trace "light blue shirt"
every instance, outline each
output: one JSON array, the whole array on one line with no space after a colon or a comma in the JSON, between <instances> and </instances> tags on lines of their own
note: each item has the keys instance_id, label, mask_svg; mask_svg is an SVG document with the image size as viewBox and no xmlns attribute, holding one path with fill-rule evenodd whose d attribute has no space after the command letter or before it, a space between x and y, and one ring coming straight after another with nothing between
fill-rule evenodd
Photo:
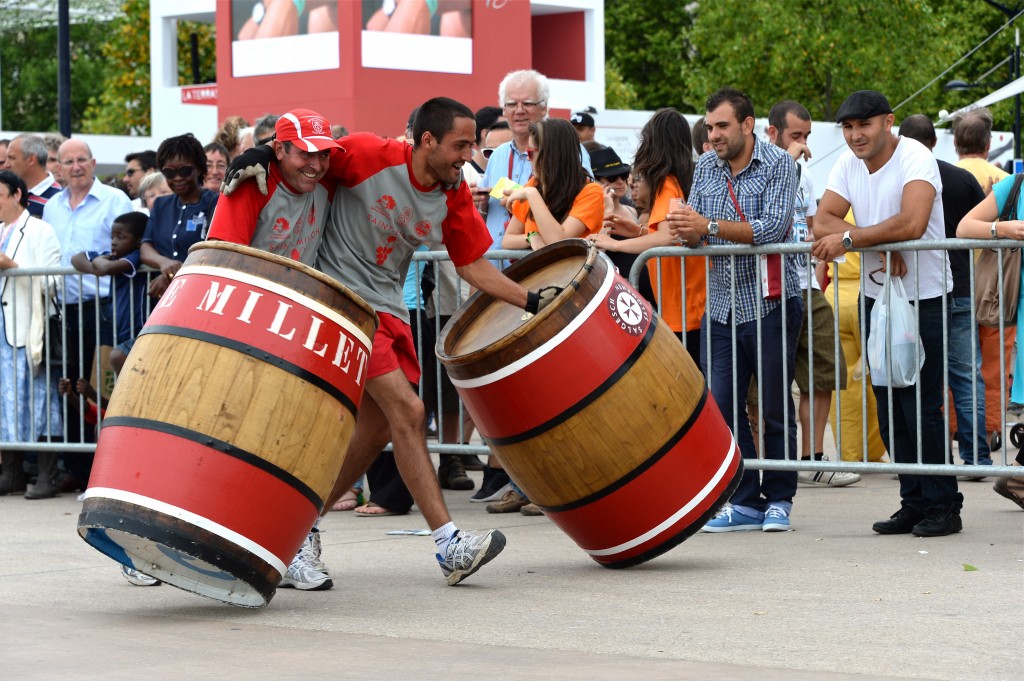
<instances>
[{"instance_id":1,"label":"light blue shirt","mask_svg":"<svg viewBox=\"0 0 1024 681\"><path fill-rule=\"evenodd\" d=\"M70 267L72 255L86 251L106 252L111 248L111 228L114 221L119 216L132 211L130 199L125 193L95 180L86 197L73 211L70 205L70 188L65 188L46 203L42 218L52 226L61 246L61 266ZM110 277L98 277L99 287L97 291L97 278L91 275L67 277L61 297L63 303L77 303L108 297L110 289Z\"/></svg>"}]
</instances>

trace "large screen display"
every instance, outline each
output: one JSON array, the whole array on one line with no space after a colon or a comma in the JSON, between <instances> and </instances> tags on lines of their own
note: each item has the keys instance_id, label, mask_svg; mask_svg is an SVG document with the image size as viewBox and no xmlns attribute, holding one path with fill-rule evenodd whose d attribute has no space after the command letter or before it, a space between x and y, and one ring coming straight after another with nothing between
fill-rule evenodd
<instances>
[{"instance_id":1,"label":"large screen display","mask_svg":"<svg viewBox=\"0 0 1024 681\"><path fill-rule=\"evenodd\" d=\"M340 67L340 48L338 26L338 0L233 0L231 7L232 29L232 76L241 77L333 69Z\"/></svg>"},{"instance_id":2,"label":"large screen display","mask_svg":"<svg viewBox=\"0 0 1024 681\"><path fill-rule=\"evenodd\" d=\"M464 74L472 74L472 19L471 0L363 0L363 22L361 36L362 67L373 68Z\"/></svg>"}]
</instances>

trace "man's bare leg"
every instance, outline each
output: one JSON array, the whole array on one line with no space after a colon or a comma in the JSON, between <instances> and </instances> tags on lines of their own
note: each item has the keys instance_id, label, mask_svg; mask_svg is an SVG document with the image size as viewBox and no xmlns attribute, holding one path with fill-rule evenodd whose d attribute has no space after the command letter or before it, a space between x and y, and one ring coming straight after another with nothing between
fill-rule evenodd
<instances>
[{"instance_id":1,"label":"man's bare leg","mask_svg":"<svg viewBox=\"0 0 1024 681\"><path fill-rule=\"evenodd\" d=\"M369 380L343 466L326 507L330 507L365 471L373 459L390 440L393 444L396 462L402 478L431 529L441 527L451 520L427 450L424 427L424 406L400 369Z\"/></svg>"}]
</instances>

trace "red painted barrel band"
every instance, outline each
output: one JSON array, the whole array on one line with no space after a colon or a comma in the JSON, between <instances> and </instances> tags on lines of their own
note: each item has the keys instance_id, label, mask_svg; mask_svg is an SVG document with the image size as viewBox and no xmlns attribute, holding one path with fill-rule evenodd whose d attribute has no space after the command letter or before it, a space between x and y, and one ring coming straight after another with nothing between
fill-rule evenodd
<instances>
[{"instance_id":1,"label":"red painted barrel band","mask_svg":"<svg viewBox=\"0 0 1024 681\"><path fill-rule=\"evenodd\" d=\"M275 465L263 458L227 442L203 433L170 423L138 417L118 416L102 420L104 428L116 426L163 433L193 442L221 453L238 459L249 465L264 471L292 487L301 494L321 512L323 507L323 501L311 487L288 471Z\"/></svg>"},{"instance_id":2,"label":"red painted barrel band","mask_svg":"<svg viewBox=\"0 0 1024 681\"><path fill-rule=\"evenodd\" d=\"M319 516L319 508L293 486L265 470L244 460L180 436L146 428L110 425L112 419L104 422L99 444L108 454L96 457L90 479L89 488L104 487L123 490L161 501L203 517L250 539L274 554L286 565L290 563L303 537Z\"/></svg>"},{"instance_id":3,"label":"red painted barrel band","mask_svg":"<svg viewBox=\"0 0 1024 681\"><path fill-rule=\"evenodd\" d=\"M653 547L693 525L721 501L742 461L738 451L733 449L733 439L723 420L711 404L705 403L700 415L689 432L651 466L625 484L585 505L566 510L545 510L545 514L588 552L602 552L621 545L631 545L617 553L593 556L600 561L620 561L649 551ZM642 537L665 523L703 493L702 497L683 515L654 535L641 541ZM711 489L704 490L720 473L727 460L727 468Z\"/></svg>"},{"instance_id":4,"label":"red painted barrel band","mask_svg":"<svg viewBox=\"0 0 1024 681\"><path fill-rule=\"evenodd\" d=\"M246 343L226 338L218 334L170 325L156 325L147 323L138 336L153 334L170 335L192 339L206 344L227 348L249 356L276 367L318 388L339 402L355 416L358 410L358 405L349 394L342 391L338 386L311 372L281 357L276 356ZM362 390L358 388L356 398L361 399Z\"/></svg>"},{"instance_id":5,"label":"red painted barrel band","mask_svg":"<svg viewBox=\"0 0 1024 681\"><path fill-rule=\"evenodd\" d=\"M572 408L589 395L595 397L609 387L608 371L621 366L636 354L637 348L647 344L656 320L649 305L616 274L607 293L582 324L559 342L550 341L551 349L507 376L479 385L473 380L454 382L481 436L493 441L509 438L526 439L523 434L543 426ZM625 320L621 309L623 300L632 306L628 313L635 317Z\"/></svg>"},{"instance_id":6,"label":"red painted barrel band","mask_svg":"<svg viewBox=\"0 0 1024 681\"><path fill-rule=\"evenodd\" d=\"M154 308L142 333L153 333L149 328L162 325L189 329L223 339L222 346L230 343L263 351L270 356L283 358L333 386L348 397L351 403L358 405L365 380L370 347L348 329L324 315L302 306L294 300L241 279L214 276L205 272L180 273Z\"/></svg>"},{"instance_id":7,"label":"red painted barrel band","mask_svg":"<svg viewBox=\"0 0 1024 681\"><path fill-rule=\"evenodd\" d=\"M526 431L505 437L497 438L482 436L486 444L497 446L508 445L528 440L552 429L577 414L618 383L631 369L648 347L653 339L657 323L657 320L651 322L643 338L626 360L602 383L575 403L567 407L560 413L555 414L551 419Z\"/></svg>"}]
</instances>

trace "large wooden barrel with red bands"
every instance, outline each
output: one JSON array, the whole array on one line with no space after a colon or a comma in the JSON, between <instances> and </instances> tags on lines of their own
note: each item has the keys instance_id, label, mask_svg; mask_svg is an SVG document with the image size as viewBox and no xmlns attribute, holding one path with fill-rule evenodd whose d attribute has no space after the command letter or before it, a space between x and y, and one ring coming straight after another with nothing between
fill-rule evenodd
<instances>
[{"instance_id":1,"label":"large wooden barrel with red bands","mask_svg":"<svg viewBox=\"0 0 1024 681\"><path fill-rule=\"evenodd\" d=\"M652 312L652 308L615 270L610 261L587 241L575 239L552 244L513 264L503 272L532 292L549 285L565 288L552 303L534 317L478 291L443 328L436 350L483 439L500 458L509 475L544 513L596 561L608 567L629 567L666 552L695 532L727 501L743 473L742 459L728 427L708 391L705 380L674 333Z\"/></svg>"},{"instance_id":2,"label":"large wooden barrel with red bands","mask_svg":"<svg viewBox=\"0 0 1024 681\"><path fill-rule=\"evenodd\" d=\"M115 560L175 586L228 603L252 608L266 605L321 510L340 471L363 391L377 318L372 308L345 287L300 263L251 248L220 242L197 243L144 325L118 379L106 412L77 530L86 542Z\"/></svg>"}]
</instances>

